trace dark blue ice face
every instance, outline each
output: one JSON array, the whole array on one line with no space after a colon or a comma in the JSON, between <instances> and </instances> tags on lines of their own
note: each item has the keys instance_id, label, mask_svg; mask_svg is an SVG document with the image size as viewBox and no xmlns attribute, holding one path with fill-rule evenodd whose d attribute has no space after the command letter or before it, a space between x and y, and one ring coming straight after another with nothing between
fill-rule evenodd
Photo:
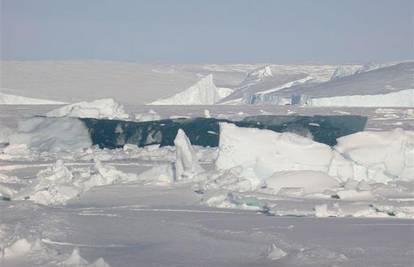
<instances>
[{"instance_id":1,"label":"dark blue ice face","mask_svg":"<svg viewBox=\"0 0 414 267\"><path fill-rule=\"evenodd\" d=\"M156 144L160 144L160 146L171 146L179 128L183 129L193 145L197 145L207 147L214 147L218 146L219 140L219 123L224 122L233 123L240 127L244 127L266 129L278 132L292 132L304 136L309 136L315 141L332 146L337 143L336 138L364 130L368 118L360 116L289 116L262 115L258 116L246 117L244 120L235 122L229 120L210 118L178 119L171 119L155 121L141 122L135 122L116 120L81 118L89 130L93 144L103 148L110 148L110 149L122 147L126 144L135 144L140 147Z\"/></svg>"}]
</instances>

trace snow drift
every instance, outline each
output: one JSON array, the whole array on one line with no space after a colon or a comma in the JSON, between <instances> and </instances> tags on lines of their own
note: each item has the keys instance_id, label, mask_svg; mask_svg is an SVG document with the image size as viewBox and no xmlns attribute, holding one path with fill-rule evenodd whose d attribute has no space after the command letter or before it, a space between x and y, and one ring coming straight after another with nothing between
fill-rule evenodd
<instances>
[{"instance_id":1,"label":"snow drift","mask_svg":"<svg viewBox=\"0 0 414 267\"><path fill-rule=\"evenodd\" d=\"M128 119L129 115L125 113L123 105L119 104L113 99L107 98L109 99L102 99L96 100L89 102L81 102L68 105L62 107L51 111L46 114L49 117L67 117L90 118L97 118L120 119Z\"/></svg>"}]
</instances>

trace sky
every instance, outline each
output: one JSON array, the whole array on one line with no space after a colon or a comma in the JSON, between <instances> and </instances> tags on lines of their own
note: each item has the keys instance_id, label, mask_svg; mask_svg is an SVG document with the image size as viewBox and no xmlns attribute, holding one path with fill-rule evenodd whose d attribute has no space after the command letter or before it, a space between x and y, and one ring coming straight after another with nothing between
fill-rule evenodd
<instances>
[{"instance_id":1,"label":"sky","mask_svg":"<svg viewBox=\"0 0 414 267\"><path fill-rule=\"evenodd\" d=\"M1 0L1 59L13 60L68 59L90 59L124 61L144 63L353 63L379 62L410 59L414 59L414 0L224 0L44 0Z\"/></svg>"}]
</instances>

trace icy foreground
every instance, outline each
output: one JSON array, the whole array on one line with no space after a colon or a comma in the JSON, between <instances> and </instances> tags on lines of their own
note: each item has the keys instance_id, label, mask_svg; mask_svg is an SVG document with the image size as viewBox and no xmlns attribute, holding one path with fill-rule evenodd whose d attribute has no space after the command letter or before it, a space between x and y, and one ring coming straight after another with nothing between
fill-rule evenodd
<instances>
[{"instance_id":1,"label":"icy foreground","mask_svg":"<svg viewBox=\"0 0 414 267\"><path fill-rule=\"evenodd\" d=\"M0 193L3 199L0 203L0 247L2 251L2 263L6 266L175 266L372 266L409 266L414 258L412 232L414 228L413 191L413 131L401 129L366 131L342 137L334 147L315 142L309 138L292 133L277 133L265 130L240 128L232 124L221 124L219 148L205 148L192 145L183 130L175 138L175 146L159 147L155 145L139 148L130 144L118 149L100 149L91 145L84 128L76 126L76 118L59 118L66 126L56 133L61 139L55 142L40 142L52 128L47 124L58 119L34 118L20 124L20 129L27 131L28 135L5 134L5 141L0 148ZM380 114L382 118L399 116L403 122L409 111L399 112L389 109L376 109L374 114ZM162 114L158 108L146 114Z\"/></svg>"}]
</instances>

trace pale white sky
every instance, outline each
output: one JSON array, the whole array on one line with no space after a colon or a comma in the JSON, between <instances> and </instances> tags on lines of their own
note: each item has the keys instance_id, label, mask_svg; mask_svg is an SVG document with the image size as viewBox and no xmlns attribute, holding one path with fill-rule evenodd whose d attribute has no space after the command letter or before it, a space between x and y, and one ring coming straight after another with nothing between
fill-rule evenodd
<instances>
[{"instance_id":1,"label":"pale white sky","mask_svg":"<svg viewBox=\"0 0 414 267\"><path fill-rule=\"evenodd\" d=\"M143 62L190 63L266 62L273 63L302 63L307 62L330 63L341 63L414 59L414 0L349 0L343 1L319 0L137 0L1 0L1 58L6 59L98 59Z\"/></svg>"}]
</instances>

